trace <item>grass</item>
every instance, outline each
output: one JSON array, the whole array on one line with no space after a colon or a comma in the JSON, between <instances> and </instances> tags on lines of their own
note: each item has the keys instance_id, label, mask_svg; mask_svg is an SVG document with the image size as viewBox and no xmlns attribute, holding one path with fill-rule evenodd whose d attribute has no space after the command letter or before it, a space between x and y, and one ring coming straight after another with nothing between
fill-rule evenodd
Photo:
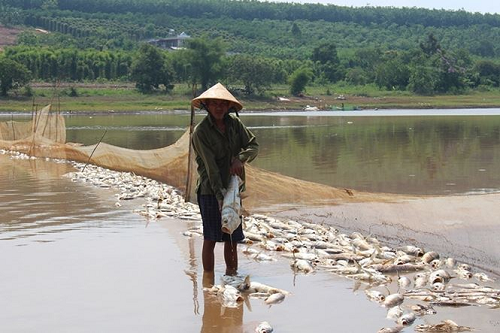
<instances>
[{"instance_id":1,"label":"grass","mask_svg":"<svg viewBox=\"0 0 500 333\"><path fill-rule=\"evenodd\" d=\"M400 108L404 109L441 108L481 108L500 107L500 89L473 91L459 95L418 96L405 91L392 91L380 90L375 86L369 85L356 87L339 84L327 86L308 86L304 97L296 97L290 96L287 85L275 85L262 96L236 96L245 106L245 110L293 110L302 109L308 105L328 110L341 107L342 103L347 107L357 107L363 109L389 109ZM0 112L29 112L33 109L39 109L48 104L52 104L57 108L63 111L81 112L114 111L118 112L137 111L172 110L190 110L191 91L187 85L178 85L168 94L163 93L141 94L130 84L101 84L74 85L69 84L62 88L56 89L49 86L31 87L33 97L26 97L21 92L0 98ZM71 86L78 96L71 97ZM289 101L279 101L277 97L284 97Z\"/></svg>"}]
</instances>

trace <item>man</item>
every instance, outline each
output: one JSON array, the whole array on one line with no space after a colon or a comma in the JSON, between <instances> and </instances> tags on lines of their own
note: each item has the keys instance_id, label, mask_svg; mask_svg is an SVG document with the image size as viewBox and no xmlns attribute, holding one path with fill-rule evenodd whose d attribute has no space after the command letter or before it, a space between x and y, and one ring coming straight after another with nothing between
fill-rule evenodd
<instances>
[{"instance_id":1,"label":"man","mask_svg":"<svg viewBox=\"0 0 500 333\"><path fill-rule=\"evenodd\" d=\"M240 111L243 106L222 84L218 83L191 101L194 107L207 109L208 115L195 127L192 138L192 143L196 156L197 168L199 176L196 187L197 196L203 223L204 239L202 253L202 260L205 273L214 271L214 249L217 242L224 242L224 255L227 275L236 275L238 266L237 245L244 237L241 224L231 235L221 232L221 211L224 195L229 183L231 175L238 175L243 181L240 191L244 191L244 182L245 177L244 164L253 160L258 155L258 144L255 137L236 116L229 113L233 111Z\"/></svg>"}]
</instances>

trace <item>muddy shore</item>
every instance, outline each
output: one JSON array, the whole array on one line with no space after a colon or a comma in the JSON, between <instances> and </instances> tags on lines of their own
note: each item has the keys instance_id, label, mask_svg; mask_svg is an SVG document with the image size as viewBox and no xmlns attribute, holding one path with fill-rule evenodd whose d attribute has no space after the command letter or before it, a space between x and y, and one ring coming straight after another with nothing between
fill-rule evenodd
<instances>
[{"instance_id":1,"label":"muddy shore","mask_svg":"<svg viewBox=\"0 0 500 333\"><path fill-rule=\"evenodd\" d=\"M500 226L498 221L500 194L484 194L438 197L420 197L412 199L403 199L396 202L388 202L340 203L336 205L312 207L301 206L292 208L275 206L269 214L281 218L301 219L310 222L322 224L328 224L347 231L357 231L369 234L396 246L409 243L453 257L499 276L500 272Z\"/></svg>"}]
</instances>

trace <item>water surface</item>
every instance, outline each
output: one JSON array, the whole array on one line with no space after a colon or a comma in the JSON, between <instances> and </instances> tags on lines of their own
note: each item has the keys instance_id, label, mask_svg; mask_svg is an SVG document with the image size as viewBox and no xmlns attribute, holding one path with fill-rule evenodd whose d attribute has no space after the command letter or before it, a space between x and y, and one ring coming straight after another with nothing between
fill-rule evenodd
<instances>
[{"instance_id":1,"label":"water surface","mask_svg":"<svg viewBox=\"0 0 500 333\"><path fill-rule=\"evenodd\" d=\"M286 259L270 263L260 263L240 253L240 274L251 274L256 280L293 292L283 303L269 308L260 300L253 300L221 317L221 305L203 293L200 260L201 240L184 238L181 234L191 224L178 220L148 221L132 211L143 203L132 201L116 208L114 190L97 188L73 182L61 175L73 170L69 164L43 160L14 160L0 153L0 256L3 266L0 270L0 330L8 332L162 332L169 331L192 332L253 332L256 325L263 320L269 321L277 332L337 331L342 332L374 332L393 323L385 318L386 310L367 300L363 292L367 286L325 272L294 276ZM372 191L411 193L459 193L497 191L500 186L497 173L500 117L496 115L396 116L348 116L318 113L293 113L289 115L241 114L242 119L258 136L262 149L255 165L296 177L336 186L345 186ZM171 144L181 135L189 122L187 113L67 116L68 141L95 144L107 129L104 141L119 146L137 149L153 149ZM485 332L493 332L499 325L497 311L480 307L460 308L440 308L436 316L418 319L415 325L449 319ZM223 271L222 252L217 247L216 283ZM390 285L390 292L396 292L396 286Z\"/></svg>"},{"instance_id":2,"label":"water surface","mask_svg":"<svg viewBox=\"0 0 500 333\"><path fill-rule=\"evenodd\" d=\"M259 156L253 163L259 167L301 179L337 187L347 187L362 191L396 193L441 195L497 192L500 188L500 175L497 171L500 167L500 110L496 109L474 110L420 110L320 112L296 112L252 113L241 114L241 119L257 135L261 148ZM100 140L105 130L107 131L103 141L115 145L135 149L152 149L167 146L179 138L189 124L189 116L186 112L121 115L72 116L67 118L68 141L95 144ZM197 121L204 115L199 113Z\"/></svg>"}]
</instances>

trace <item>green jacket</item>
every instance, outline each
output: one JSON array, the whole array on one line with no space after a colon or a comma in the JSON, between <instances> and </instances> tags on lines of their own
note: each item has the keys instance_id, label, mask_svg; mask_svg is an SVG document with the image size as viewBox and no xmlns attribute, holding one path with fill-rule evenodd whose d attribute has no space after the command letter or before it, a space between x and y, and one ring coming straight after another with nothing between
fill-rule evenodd
<instances>
[{"instance_id":1,"label":"green jacket","mask_svg":"<svg viewBox=\"0 0 500 333\"><path fill-rule=\"evenodd\" d=\"M192 144L196 155L197 169L199 176L196 187L197 194L212 194L216 196L218 200L224 200L223 190L227 189L230 179L230 169L232 158L237 158L243 162L250 162L257 156L259 147L255 137L245 126L238 117L227 114L224 119L227 128L223 134L217 127L209 113L195 128L192 137ZM240 190L244 191L244 182ZM244 181L245 177L243 173L242 180Z\"/></svg>"}]
</instances>

